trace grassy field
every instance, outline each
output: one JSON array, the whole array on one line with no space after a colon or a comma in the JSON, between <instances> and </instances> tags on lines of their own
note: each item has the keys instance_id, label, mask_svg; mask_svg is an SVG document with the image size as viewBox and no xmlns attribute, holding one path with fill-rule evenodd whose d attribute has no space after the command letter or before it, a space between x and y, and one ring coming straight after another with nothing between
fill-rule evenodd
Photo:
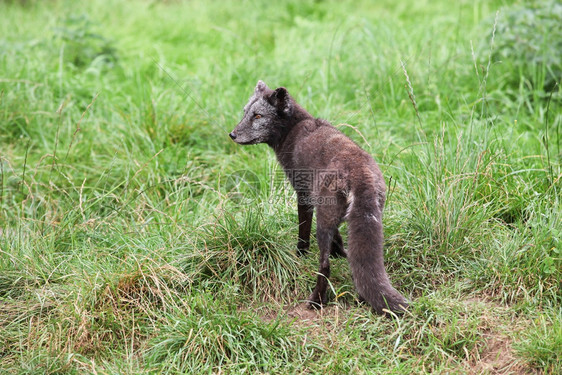
<instances>
[{"instance_id":1,"label":"grassy field","mask_svg":"<svg viewBox=\"0 0 562 375\"><path fill-rule=\"evenodd\" d=\"M262 1L12 1L0 1L0 372L14 374L216 373L403 374L443 373L556 374L562 372L562 259L562 96L558 87L562 73L562 6L554 1ZM385 259L393 284L412 301L411 310L402 318L380 318L357 300L346 260L332 260L331 304L319 312L307 310L304 303L315 283L318 251L314 242L309 257L296 258L297 220L295 195L282 179L272 151L266 145L241 147L228 138L259 78L272 87L283 86L311 113L332 122L374 156L381 166L389 189L385 218Z\"/></svg>"}]
</instances>

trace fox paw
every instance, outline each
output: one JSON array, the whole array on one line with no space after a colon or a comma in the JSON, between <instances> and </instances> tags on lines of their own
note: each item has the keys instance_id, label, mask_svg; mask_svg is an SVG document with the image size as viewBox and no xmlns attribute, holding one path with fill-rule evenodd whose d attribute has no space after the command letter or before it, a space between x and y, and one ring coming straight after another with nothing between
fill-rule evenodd
<instances>
[{"instance_id":1,"label":"fox paw","mask_svg":"<svg viewBox=\"0 0 562 375\"><path fill-rule=\"evenodd\" d=\"M398 294L396 297L395 295L393 299L388 298L384 298L384 303L380 312L385 315L389 315L388 310L394 314L400 316L404 314L409 308L409 304L406 299L402 296Z\"/></svg>"},{"instance_id":2,"label":"fox paw","mask_svg":"<svg viewBox=\"0 0 562 375\"><path fill-rule=\"evenodd\" d=\"M326 306L327 300L326 293L322 293L314 292L309 296L308 301L308 308L317 310L321 309L325 304Z\"/></svg>"},{"instance_id":3,"label":"fox paw","mask_svg":"<svg viewBox=\"0 0 562 375\"><path fill-rule=\"evenodd\" d=\"M300 240L297 245L297 254L299 257L303 257L306 256L309 252L309 244L304 242L300 242Z\"/></svg>"}]
</instances>

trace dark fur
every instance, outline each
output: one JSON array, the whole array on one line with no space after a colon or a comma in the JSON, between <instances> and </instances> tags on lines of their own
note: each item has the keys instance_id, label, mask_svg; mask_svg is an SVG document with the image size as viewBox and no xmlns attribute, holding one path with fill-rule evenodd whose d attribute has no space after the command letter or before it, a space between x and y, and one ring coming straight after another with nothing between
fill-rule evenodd
<instances>
[{"instance_id":1,"label":"dark fur","mask_svg":"<svg viewBox=\"0 0 562 375\"><path fill-rule=\"evenodd\" d=\"M289 177L295 171L334 171L331 179L314 178L307 184L298 186L290 179L297 192L298 202L299 236L297 247L300 254L308 252L313 212L315 207L317 214L317 240L320 251L320 266L315 288L309 299L312 306L321 306L327 302L327 290L330 273L329 254L347 256L356 288L361 298L370 304L377 313L384 313L383 308L401 314L408 306L405 298L393 288L384 267L383 256L383 236L382 217L385 200L385 183L381 172L373 158L347 137L326 121L314 118L294 101L285 88L270 89L260 80L246 107L243 119L229 135L234 141L241 144L266 143L273 148L279 162ZM343 250L343 242L338 227L345 219L348 223L348 251Z\"/></svg>"}]
</instances>

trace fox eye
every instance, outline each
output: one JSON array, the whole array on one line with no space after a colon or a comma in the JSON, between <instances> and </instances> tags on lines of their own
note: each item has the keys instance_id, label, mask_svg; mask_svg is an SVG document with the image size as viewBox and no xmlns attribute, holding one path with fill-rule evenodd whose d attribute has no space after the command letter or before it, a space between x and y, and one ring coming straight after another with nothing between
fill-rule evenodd
<instances>
[{"instance_id":1,"label":"fox eye","mask_svg":"<svg viewBox=\"0 0 562 375\"><path fill-rule=\"evenodd\" d=\"M260 119L262 116L263 115L257 114L255 116L254 114L254 119Z\"/></svg>"}]
</instances>

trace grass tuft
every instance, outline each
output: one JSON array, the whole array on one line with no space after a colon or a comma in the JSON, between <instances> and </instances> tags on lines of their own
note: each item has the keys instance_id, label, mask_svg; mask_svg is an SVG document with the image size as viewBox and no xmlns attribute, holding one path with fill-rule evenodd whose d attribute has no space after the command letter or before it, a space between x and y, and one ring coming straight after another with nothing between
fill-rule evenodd
<instances>
[{"instance_id":1,"label":"grass tuft","mask_svg":"<svg viewBox=\"0 0 562 375\"><path fill-rule=\"evenodd\" d=\"M200 229L201 242L180 260L181 267L188 276L194 287L202 285L212 285L219 286L225 283L232 283L243 291L257 299L279 299L290 292L299 273L299 266L295 251L289 238L295 237L284 234L287 227L274 216L267 216L260 210L249 207L246 211L235 214L224 212L216 217L216 221L206 225ZM289 229L294 230L294 225L290 225Z\"/></svg>"}]
</instances>

